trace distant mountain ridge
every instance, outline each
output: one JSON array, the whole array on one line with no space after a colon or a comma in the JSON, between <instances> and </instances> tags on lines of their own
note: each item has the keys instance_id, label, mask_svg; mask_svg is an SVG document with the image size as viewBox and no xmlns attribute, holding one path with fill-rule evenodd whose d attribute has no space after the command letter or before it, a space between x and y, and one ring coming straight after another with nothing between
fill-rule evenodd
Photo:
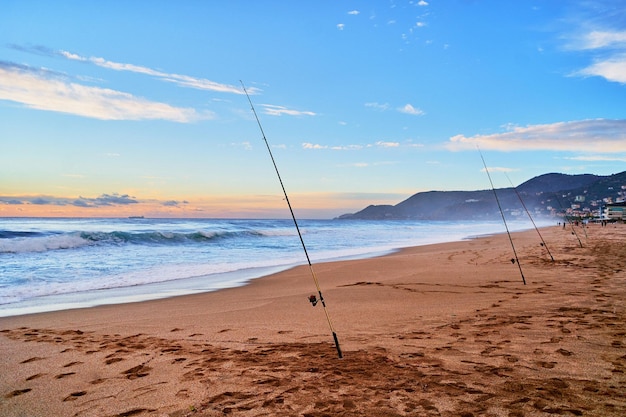
<instances>
[{"instance_id":1,"label":"distant mountain ridge","mask_svg":"<svg viewBox=\"0 0 626 417\"><path fill-rule=\"evenodd\" d=\"M495 189L506 218L528 217L519 198L534 217L549 217L567 210L574 215L582 215L596 211L607 201L616 201L626 196L626 171L608 176L588 174L571 175L558 173L548 173L533 178L516 187ZM479 220L500 219L501 215L492 189L473 191L430 191L418 193L395 205L371 205L356 213L340 215L338 219L384 220Z\"/></svg>"}]
</instances>

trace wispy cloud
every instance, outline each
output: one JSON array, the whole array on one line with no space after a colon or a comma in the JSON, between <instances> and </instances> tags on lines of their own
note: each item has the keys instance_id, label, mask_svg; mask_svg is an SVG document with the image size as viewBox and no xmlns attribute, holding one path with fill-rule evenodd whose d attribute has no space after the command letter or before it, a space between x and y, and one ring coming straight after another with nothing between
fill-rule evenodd
<instances>
[{"instance_id":1,"label":"wispy cloud","mask_svg":"<svg viewBox=\"0 0 626 417\"><path fill-rule=\"evenodd\" d=\"M609 48L613 47L622 49L622 48L626 47L626 31L593 30L583 35L577 45L577 49L586 50L590 50L604 48Z\"/></svg>"},{"instance_id":2,"label":"wispy cloud","mask_svg":"<svg viewBox=\"0 0 626 417\"><path fill-rule=\"evenodd\" d=\"M34 196L10 197L0 196L0 203L15 205L25 205L29 204L34 205L72 206L87 208L119 206L125 206L140 203L135 197L124 194L112 193L114 194L101 194L100 196L93 198L84 197L80 196L77 198L53 197L49 196Z\"/></svg>"},{"instance_id":3,"label":"wispy cloud","mask_svg":"<svg viewBox=\"0 0 626 417\"><path fill-rule=\"evenodd\" d=\"M618 156L596 155L590 155L571 157L564 157L563 159L571 160L584 161L588 161L592 162L596 161L609 162L626 162L626 154L623 156Z\"/></svg>"},{"instance_id":4,"label":"wispy cloud","mask_svg":"<svg viewBox=\"0 0 626 417\"><path fill-rule=\"evenodd\" d=\"M44 46L31 46L9 45L14 49L41 55L54 56L64 58L68 60L77 61L92 64L104 68L116 71L124 71L148 75L159 79L163 81L174 83L180 86L189 88L219 92L224 93L245 94L240 86L220 83L208 79L173 73L169 73L143 66L127 63L122 63L113 61L100 57L88 57L68 51L62 50L54 50ZM258 94L259 90L253 87L247 88L248 94Z\"/></svg>"},{"instance_id":5,"label":"wispy cloud","mask_svg":"<svg viewBox=\"0 0 626 417\"><path fill-rule=\"evenodd\" d=\"M608 81L626 84L626 32L623 28L623 21L625 14L622 8L616 7L613 1L595 1L597 2L582 3L578 15L572 19L575 26L574 30L565 36L567 49L588 54L592 63L581 69L574 71L571 75L578 76L596 76L604 78Z\"/></svg>"},{"instance_id":6,"label":"wispy cloud","mask_svg":"<svg viewBox=\"0 0 626 417\"><path fill-rule=\"evenodd\" d=\"M626 152L626 120L593 119L522 127L512 127L507 132L488 135L477 135L469 137L462 135L457 135L450 138L446 145L449 150L457 151L462 150L475 150L477 145L482 149L502 151L532 151L539 150L600 153L621 153Z\"/></svg>"},{"instance_id":7,"label":"wispy cloud","mask_svg":"<svg viewBox=\"0 0 626 417\"><path fill-rule=\"evenodd\" d=\"M331 146L327 145L317 144L307 142L302 143L302 148L308 150L324 150L326 149L336 151L359 150L365 147L362 145L335 145Z\"/></svg>"},{"instance_id":8,"label":"wispy cloud","mask_svg":"<svg viewBox=\"0 0 626 417\"><path fill-rule=\"evenodd\" d=\"M376 102L369 102L364 104L365 106L366 107L381 111L385 111L389 109L389 107L390 107L388 103L381 103L383 104Z\"/></svg>"},{"instance_id":9,"label":"wispy cloud","mask_svg":"<svg viewBox=\"0 0 626 417\"><path fill-rule=\"evenodd\" d=\"M412 115L416 115L420 116L426 114L421 109L413 107L411 104L407 104L397 110L403 113Z\"/></svg>"},{"instance_id":10,"label":"wispy cloud","mask_svg":"<svg viewBox=\"0 0 626 417\"><path fill-rule=\"evenodd\" d=\"M626 84L626 53L618 55L615 55L609 58L602 59L598 59L591 65L581 70L577 71L577 75L590 76L599 76L604 78L609 81Z\"/></svg>"},{"instance_id":11,"label":"wispy cloud","mask_svg":"<svg viewBox=\"0 0 626 417\"><path fill-rule=\"evenodd\" d=\"M613 82L626 83L626 31L593 30L585 33L570 46L576 50L590 52L596 55L593 59L592 64L574 73L575 75L586 76L599 76Z\"/></svg>"},{"instance_id":12,"label":"wispy cloud","mask_svg":"<svg viewBox=\"0 0 626 417\"><path fill-rule=\"evenodd\" d=\"M385 148L396 148L400 146L400 143L398 142L379 141L377 141L376 144L377 146Z\"/></svg>"},{"instance_id":13,"label":"wispy cloud","mask_svg":"<svg viewBox=\"0 0 626 417\"><path fill-rule=\"evenodd\" d=\"M68 81L66 77L54 72L43 69L36 69L8 62L0 61L0 99L20 103L34 109L72 114L80 116L104 120L140 120L159 119L184 123L202 119L211 119L214 115L208 112L200 114L193 109L176 107L164 103L152 101L124 92L85 85Z\"/></svg>"},{"instance_id":14,"label":"wispy cloud","mask_svg":"<svg viewBox=\"0 0 626 417\"><path fill-rule=\"evenodd\" d=\"M188 203L190 202L186 201L169 200L161 203L163 206L170 207L179 207L182 205L190 204Z\"/></svg>"},{"instance_id":15,"label":"wispy cloud","mask_svg":"<svg viewBox=\"0 0 626 417\"><path fill-rule=\"evenodd\" d=\"M316 113L309 111L303 111L291 109L282 106L266 104L261 105L264 109L264 113L268 115L277 116L287 115L292 116L315 116Z\"/></svg>"},{"instance_id":16,"label":"wispy cloud","mask_svg":"<svg viewBox=\"0 0 626 417\"><path fill-rule=\"evenodd\" d=\"M344 145L326 145L318 144L307 142L302 143L302 148L308 150L322 150L347 151L352 151L365 149L372 148L398 148L403 145L398 142L384 141L378 141L372 144L360 145L356 144ZM411 147L414 145L410 144L406 145Z\"/></svg>"},{"instance_id":17,"label":"wispy cloud","mask_svg":"<svg viewBox=\"0 0 626 417\"><path fill-rule=\"evenodd\" d=\"M396 108L397 111L401 113L420 116L426 114L422 109L416 108L410 104L406 104L406 105ZM389 103L368 102L363 105L368 108L383 112L385 112L391 109L391 107Z\"/></svg>"},{"instance_id":18,"label":"wispy cloud","mask_svg":"<svg viewBox=\"0 0 626 417\"><path fill-rule=\"evenodd\" d=\"M303 143L302 144L302 148L305 149L311 149L316 150L322 149L326 149L330 148L326 145L315 144L307 142Z\"/></svg>"}]
</instances>

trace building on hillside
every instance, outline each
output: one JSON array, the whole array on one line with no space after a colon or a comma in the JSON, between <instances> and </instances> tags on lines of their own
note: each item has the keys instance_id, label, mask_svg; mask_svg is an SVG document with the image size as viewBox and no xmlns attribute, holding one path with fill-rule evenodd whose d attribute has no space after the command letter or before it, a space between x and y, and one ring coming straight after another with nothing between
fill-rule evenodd
<instances>
[{"instance_id":1,"label":"building on hillside","mask_svg":"<svg viewBox=\"0 0 626 417\"><path fill-rule=\"evenodd\" d=\"M622 221L626 220L626 202L619 202L615 203L610 203L605 205L603 218L610 221L613 220L622 220Z\"/></svg>"}]
</instances>

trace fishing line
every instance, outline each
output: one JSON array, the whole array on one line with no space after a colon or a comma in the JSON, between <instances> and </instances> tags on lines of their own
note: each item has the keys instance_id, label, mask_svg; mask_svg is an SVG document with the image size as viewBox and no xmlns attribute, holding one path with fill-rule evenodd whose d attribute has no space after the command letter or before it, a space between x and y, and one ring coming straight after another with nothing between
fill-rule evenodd
<instances>
[{"instance_id":1,"label":"fishing line","mask_svg":"<svg viewBox=\"0 0 626 417\"><path fill-rule=\"evenodd\" d=\"M240 80L244 92L248 100L256 120L272 162L280 184L292 218L298 235L304 252L306 257L309 268L319 296L319 302L321 302L331 332L333 337L339 358L343 357L337 335L335 331L322 294L318 280L316 276L297 221L276 163L258 116L248 93L242 80ZM314 307L317 302L314 295L309 298Z\"/></svg>"},{"instance_id":2,"label":"fishing line","mask_svg":"<svg viewBox=\"0 0 626 417\"><path fill-rule=\"evenodd\" d=\"M515 257L512 261L517 264L523 281L523 284L526 285L525 279L513 242L502 208L499 200L488 169L485 160L479 147L477 145L477 149L480 155L486 172L499 209L511 246Z\"/></svg>"},{"instance_id":3,"label":"fishing line","mask_svg":"<svg viewBox=\"0 0 626 417\"><path fill-rule=\"evenodd\" d=\"M583 248L583 245L574 227L573 223L567 214L567 212L563 205L558 197L557 193L554 193L555 198L564 214L564 217L570 225L572 230L572 234L574 234L578 241L581 248Z\"/></svg>"},{"instance_id":4,"label":"fishing line","mask_svg":"<svg viewBox=\"0 0 626 417\"><path fill-rule=\"evenodd\" d=\"M554 259L546 243L543 238L532 217L520 194L506 173L504 173L506 177L509 181L510 182L513 189L517 195L528 216L532 223L540 238L542 242L542 246L545 247L548 253L551 258L552 262L554 262Z\"/></svg>"}]
</instances>

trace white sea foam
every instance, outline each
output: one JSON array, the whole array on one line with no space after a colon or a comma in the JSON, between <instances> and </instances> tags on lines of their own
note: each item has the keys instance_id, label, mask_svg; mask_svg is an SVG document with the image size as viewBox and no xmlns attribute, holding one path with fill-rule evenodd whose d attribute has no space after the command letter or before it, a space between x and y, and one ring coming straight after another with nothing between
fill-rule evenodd
<instances>
[{"instance_id":1,"label":"white sea foam","mask_svg":"<svg viewBox=\"0 0 626 417\"><path fill-rule=\"evenodd\" d=\"M61 235L50 235L25 238L20 237L11 239L0 239L0 253L14 253L37 252L43 252L52 250L77 248L93 244L93 243L77 234L65 234Z\"/></svg>"},{"instance_id":2,"label":"white sea foam","mask_svg":"<svg viewBox=\"0 0 626 417\"><path fill-rule=\"evenodd\" d=\"M0 223L2 229L16 232L4 234L17 237L0 239L0 316L14 314L18 311L43 311L69 305L78 306L95 305L125 299L123 294L132 294L131 299L147 299L238 286L269 271L306 263L306 258L292 222L287 220L145 220L139 222L122 219L80 219L74 220L14 219ZM458 240L475 235L504 232L501 222L465 223L413 222L301 221L300 225L310 259L314 262L378 255L397 248ZM530 227L527 223L510 224L511 231Z\"/></svg>"}]
</instances>

